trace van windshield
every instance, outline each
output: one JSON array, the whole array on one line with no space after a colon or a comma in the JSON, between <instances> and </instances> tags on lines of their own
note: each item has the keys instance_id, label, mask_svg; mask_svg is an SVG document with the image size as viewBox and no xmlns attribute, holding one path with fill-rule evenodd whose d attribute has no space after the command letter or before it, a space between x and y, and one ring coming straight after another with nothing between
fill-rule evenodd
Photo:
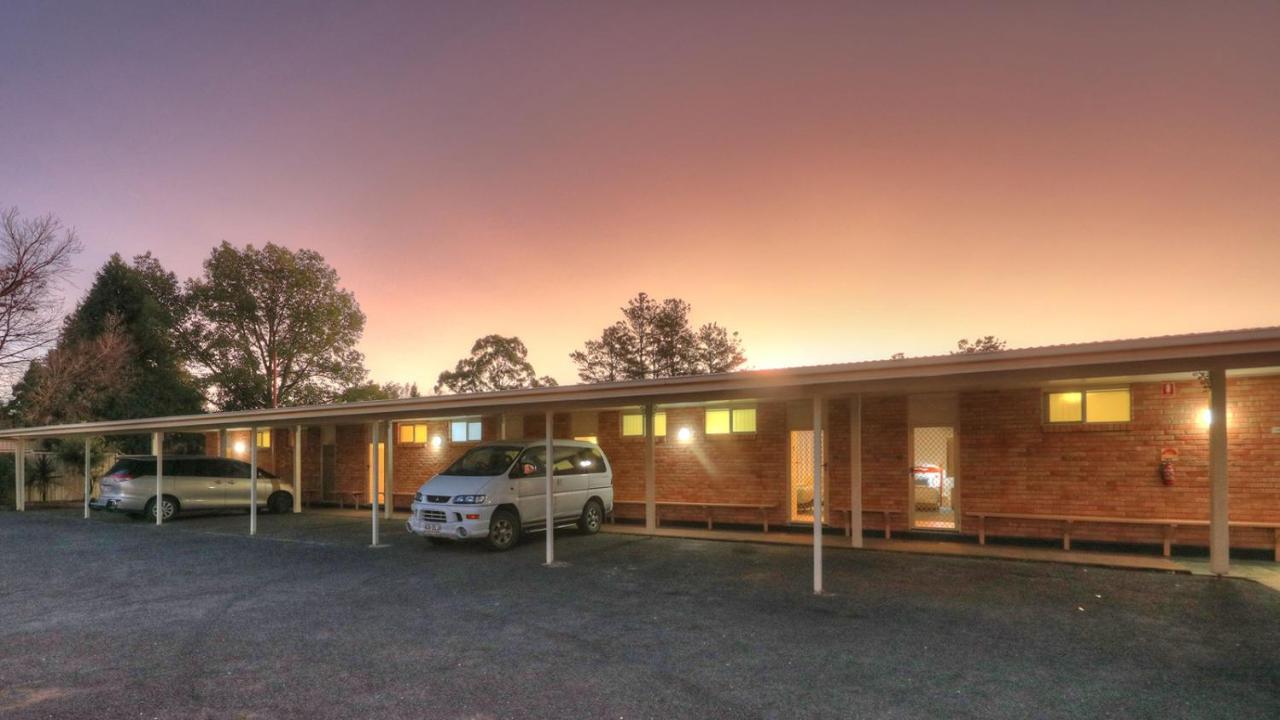
<instances>
[{"instance_id":1,"label":"van windshield","mask_svg":"<svg viewBox=\"0 0 1280 720\"><path fill-rule=\"evenodd\" d=\"M504 474L516 459L520 452L520 448L511 446L485 446L471 449L466 454L456 461L442 474L452 476L492 476Z\"/></svg>"}]
</instances>

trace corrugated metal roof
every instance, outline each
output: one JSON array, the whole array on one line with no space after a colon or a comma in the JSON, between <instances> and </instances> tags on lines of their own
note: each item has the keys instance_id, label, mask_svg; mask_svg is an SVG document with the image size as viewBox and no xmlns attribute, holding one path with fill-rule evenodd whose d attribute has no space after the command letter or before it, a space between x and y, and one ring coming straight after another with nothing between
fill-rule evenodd
<instances>
[{"instance_id":1,"label":"corrugated metal roof","mask_svg":"<svg viewBox=\"0 0 1280 720\"><path fill-rule=\"evenodd\" d=\"M955 354L755 370L720 374L415 398L98 422L0 431L0 438L138 433L159 430L192 430L330 422L350 422L417 417L442 417L489 412L528 411L571 407L690 401L728 393L760 392L788 388L800 391L838 385L848 391L857 391L858 385L953 377L986 376L1035 370L1066 372L1101 367L1139 367L1144 363L1166 363L1160 368L1167 371L1171 362L1184 369L1231 364L1232 359L1250 366L1280 365L1280 327L1270 327L1053 345L983 353Z\"/></svg>"}]
</instances>

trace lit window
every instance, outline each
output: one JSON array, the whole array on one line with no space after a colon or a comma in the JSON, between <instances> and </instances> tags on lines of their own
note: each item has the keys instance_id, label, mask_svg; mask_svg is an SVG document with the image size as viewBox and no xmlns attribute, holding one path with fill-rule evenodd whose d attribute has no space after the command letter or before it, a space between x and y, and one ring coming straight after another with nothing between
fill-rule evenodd
<instances>
[{"instance_id":1,"label":"lit window","mask_svg":"<svg viewBox=\"0 0 1280 720\"><path fill-rule=\"evenodd\" d=\"M1129 422L1131 418L1131 399L1129 389L1110 389L1047 393L1047 415L1049 423L1110 423Z\"/></svg>"},{"instance_id":2,"label":"lit window","mask_svg":"<svg viewBox=\"0 0 1280 720\"><path fill-rule=\"evenodd\" d=\"M426 444L428 437L428 429L426 424L401 424L399 427L399 444Z\"/></svg>"},{"instance_id":3,"label":"lit window","mask_svg":"<svg viewBox=\"0 0 1280 720\"><path fill-rule=\"evenodd\" d=\"M754 433L756 429L756 408L752 407L745 408L725 408L709 409L705 411L705 431L707 435L738 433Z\"/></svg>"},{"instance_id":4,"label":"lit window","mask_svg":"<svg viewBox=\"0 0 1280 720\"><path fill-rule=\"evenodd\" d=\"M451 422L451 442L458 443L477 441L481 440L482 430L482 425L480 421L473 421L461 420Z\"/></svg>"},{"instance_id":5,"label":"lit window","mask_svg":"<svg viewBox=\"0 0 1280 720\"><path fill-rule=\"evenodd\" d=\"M624 413L622 417L622 433L624 437L641 436L645 435L645 419L643 413ZM657 437L662 437L666 436L666 417L665 412L655 412L654 417L654 423Z\"/></svg>"},{"instance_id":6,"label":"lit window","mask_svg":"<svg viewBox=\"0 0 1280 720\"><path fill-rule=\"evenodd\" d=\"M267 429L262 429L257 431L256 436L256 443L259 448L271 448L271 430Z\"/></svg>"}]
</instances>

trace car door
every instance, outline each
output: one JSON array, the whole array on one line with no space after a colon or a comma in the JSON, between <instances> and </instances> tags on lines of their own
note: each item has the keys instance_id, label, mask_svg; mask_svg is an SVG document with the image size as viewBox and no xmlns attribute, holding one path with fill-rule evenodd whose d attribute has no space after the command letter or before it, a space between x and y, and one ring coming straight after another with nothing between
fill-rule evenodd
<instances>
[{"instance_id":1,"label":"car door","mask_svg":"<svg viewBox=\"0 0 1280 720\"><path fill-rule=\"evenodd\" d=\"M247 463L229 459L220 459L218 463L224 489L224 507L247 508L250 502L250 487L249 483L250 467Z\"/></svg>"},{"instance_id":2,"label":"car door","mask_svg":"<svg viewBox=\"0 0 1280 720\"><path fill-rule=\"evenodd\" d=\"M545 448L541 446L525 448L509 475L517 486L517 505L523 525L540 524L545 520Z\"/></svg>"},{"instance_id":3,"label":"car door","mask_svg":"<svg viewBox=\"0 0 1280 720\"><path fill-rule=\"evenodd\" d=\"M173 461L173 472L179 499L185 509L206 509L219 507L222 500L222 487L220 478L211 475L207 460L202 459L182 459Z\"/></svg>"},{"instance_id":4,"label":"car door","mask_svg":"<svg viewBox=\"0 0 1280 720\"><path fill-rule=\"evenodd\" d=\"M555 510L557 519L575 518L580 515L587 498L588 480L588 467L581 465L585 460L583 455L586 448L569 446L563 447L556 446L554 450L554 464Z\"/></svg>"}]
</instances>

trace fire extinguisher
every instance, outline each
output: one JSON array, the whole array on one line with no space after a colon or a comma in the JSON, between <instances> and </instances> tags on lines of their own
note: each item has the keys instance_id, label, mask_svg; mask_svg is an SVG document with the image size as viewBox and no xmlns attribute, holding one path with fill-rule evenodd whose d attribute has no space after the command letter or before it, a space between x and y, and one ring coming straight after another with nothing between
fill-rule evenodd
<instances>
[{"instance_id":1,"label":"fire extinguisher","mask_svg":"<svg viewBox=\"0 0 1280 720\"><path fill-rule=\"evenodd\" d=\"M1163 461L1160 466L1160 476L1162 481L1165 486L1172 486L1174 483L1176 475L1174 465L1171 461Z\"/></svg>"}]
</instances>

